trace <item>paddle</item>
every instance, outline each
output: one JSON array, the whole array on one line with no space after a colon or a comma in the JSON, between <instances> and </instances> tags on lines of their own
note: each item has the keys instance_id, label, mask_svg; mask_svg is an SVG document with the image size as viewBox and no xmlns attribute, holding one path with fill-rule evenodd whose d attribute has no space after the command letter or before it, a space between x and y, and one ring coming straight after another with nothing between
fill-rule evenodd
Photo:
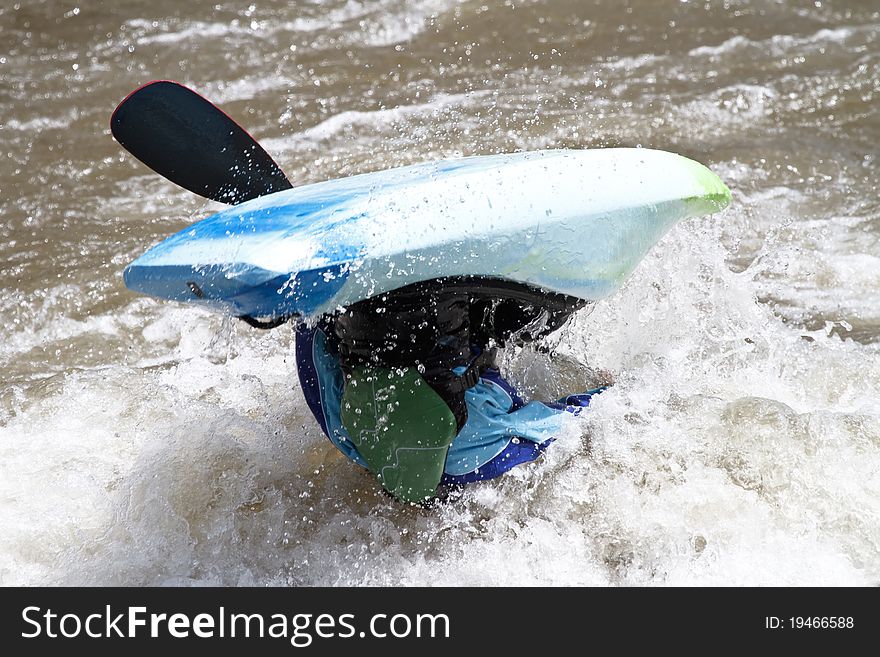
<instances>
[{"instance_id":1,"label":"paddle","mask_svg":"<svg viewBox=\"0 0 880 657\"><path fill-rule=\"evenodd\" d=\"M134 156L158 173L186 189L212 200L234 204L293 187L276 163L252 137L218 107L190 89L172 81L153 81L135 90L118 105L111 118L111 131L116 140Z\"/></svg>"}]
</instances>

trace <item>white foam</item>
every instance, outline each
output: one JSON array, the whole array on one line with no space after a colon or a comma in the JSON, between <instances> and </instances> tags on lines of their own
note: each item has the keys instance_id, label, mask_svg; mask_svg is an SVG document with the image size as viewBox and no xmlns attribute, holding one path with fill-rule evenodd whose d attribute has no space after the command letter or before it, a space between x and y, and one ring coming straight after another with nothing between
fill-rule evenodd
<instances>
[{"instance_id":1,"label":"white foam","mask_svg":"<svg viewBox=\"0 0 880 657\"><path fill-rule=\"evenodd\" d=\"M618 381L538 463L517 468L499 480L467 488L463 494L430 512L405 508L379 494L374 479L341 457L316 428L297 388L288 328L263 334L188 308L150 302L123 313L139 325L141 363L67 373L0 426L0 515L7 530L0 539L0 580L5 584L548 584L620 585L695 584L877 584L880 568L870 556L880 549L880 506L876 472L880 471L880 349L785 326L756 300L757 289L749 272L734 274L726 267L717 229L698 221L678 227L650 255L617 297L578 317L561 337L558 348L571 357L616 371Z\"/></svg>"},{"instance_id":2,"label":"white foam","mask_svg":"<svg viewBox=\"0 0 880 657\"><path fill-rule=\"evenodd\" d=\"M286 20L281 16L259 11L226 22L190 21L179 24L171 20L157 21L134 19L126 21L125 26L137 33L137 46L158 45L167 46L195 40L231 38L260 39L273 38L289 33L295 36L304 35L319 39L313 45L321 45L320 36L328 37L327 44L341 41L359 45L378 47L407 42L428 29L430 18L461 2L461 0L418 0L403 2L399 0L385 0L365 2L348 0L339 6L333 7L318 6L313 14Z\"/></svg>"},{"instance_id":3,"label":"white foam","mask_svg":"<svg viewBox=\"0 0 880 657\"><path fill-rule=\"evenodd\" d=\"M825 43L833 43L842 44L848 39L861 32L874 30L873 26L864 26L862 27L841 27L834 29L828 29L824 28L810 35L804 36L777 34L765 40L752 40L741 35L736 35L716 46L702 46L689 50L688 55L698 57L717 57L752 48L765 51L770 47L781 51L804 46L810 46Z\"/></svg>"},{"instance_id":4,"label":"white foam","mask_svg":"<svg viewBox=\"0 0 880 657\"><path fill-rule=\"evenodd\" d=\"M116 318L106 315L91 317L80 320L59 314L59 306L63 305L67 299L81 295L83 290L77 285L64 284L47 289L39 303L34 299L26 317L13 306L7 309L6 315L11 321L12 327L19 330L11 331L5 338L0 354L0 364L47 343L70 340L87 334L98 335L116 335L119 330L119 323ZM15 290L7 289L0 289L0 295L7 299L15 299Z\"/></svg>"},{"instance_id":5,"label":"white foam","mask_svg":"<svg viewBox=\"0 0 880 657\"><path fill-rule=\"evenodd\" d=\"M66 118L42 117L38 117L25 121L21 121L15 118L6 119L0 127L4 127L15 130L25 132L67 128L76 117L76 113L71 111Z\"/></svg>"},{"instance_id":6,"label":"white foam","mask_svg":"<svg viewBox=\"0 0 880 657\"><path fill-rule=\"evenodd\" d=\"M701 96L681 106L678 111L682 117L688 117L689 122L696 118L694 125L696 130L707 134L714 130L718 123L735 121L754 128L762 121L773 120L773 100L779 95L773 88L761 85L736 84L719 89L706 96Z\"/></svg>"},{"instance_id":7,"label":"white foam","mask_svg":"<svg viewBox=\"0 0 880 657\"><path fill-rule=\"evenodd\" d=\"M297 134L294 138L318 141L336 136L340 133L353 128L380 128L416 116L430 118L450 107L466 104L475 99L485 96L487 92L473 92L466 94L439 94L426 103L399 106L372 111L349 110L333 116Z\"/></svg>"},{"instance_id":8,"label":"white foam","mask_svg":"<svg viewBox=\"0 0 880 657\"><path fill-rule=\"evenodd\" d=\"M169 30L140 36L137 41L139 47L151 44L169 45L184 41L190 42L196 39L218 39L235 34L240 35L254 32L249 27L241 24L237 21L230 23L222 23L199 21L187 22L187 27L180 29L167 24L154 25L148 21L138 19L126 22L132 27L145 30Z\"/></svg>"},{"instance_id":9,"label":"white foam","mask_svg":"<svg viewBox=\"0 0 880 657\"><path fill-rule=\"evenodd\" d=\"M736 35L716 46L702 46L692 49L688 53L689 56L716 56L728 53L738 49L754 45L756 43L741 35Z\"/></svg>"},{"instance_id":10,"label":"white foam","mask_svg":"<svg viewBox=\"0 0 880 657\"><path fill-rule=\"evenodd\" d=\"M287 31L313 33L332 30L336 36L353 43L377 47L410 41L428 28L430 17L448 10L462 0L416 0L405 2L397 0L383 0L379 2L359 2L355 0L348 0L343 6L321 11L316 16L303 17L281 23L281 28Z\"/></svg>"}]
</instances>

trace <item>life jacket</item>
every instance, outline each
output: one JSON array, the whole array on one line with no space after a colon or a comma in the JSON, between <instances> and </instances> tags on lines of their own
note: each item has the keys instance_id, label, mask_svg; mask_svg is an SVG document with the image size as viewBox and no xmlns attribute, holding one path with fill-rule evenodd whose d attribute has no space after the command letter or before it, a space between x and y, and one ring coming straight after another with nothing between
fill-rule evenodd
<instances>
[{"instance_id":1,"label":"life jacket","mask_svg":"<svg viewBox=\"0 0 880 657\"><path fill-rule=\"evenodd\" d=\"M384 293L352 305L332 318L334 334L338 340L343 370L350 375L356 366L368 365L385 369L415 367L427 383L449 407L460 431L468 418L463 393L475 385L485 370L495 366L496 348L534 341L560 328L574 312L585 306L587 302L577 298L541 290L521 283L475 277L456 277L429 280Z\"/></svg>"},{"instance_id":2,"label":"life jacket","mask_svg":"<svg viewBox=\"0 0 880 657\"><path fill-rule=\"evenodd\" d=\"M495 366L496 347L535 340L560 327L585 302L570 297L545 293L523 285L501 281L467 277L438 279L414 284L361 301L326 319L331 331L344 375L339 410L339 420L363 464L375 474L385 490L402 501L422 503L432 498L444 476L449 448L468 421L466 393L480 382L482 373Z\"/></svg>"}]
</instances>

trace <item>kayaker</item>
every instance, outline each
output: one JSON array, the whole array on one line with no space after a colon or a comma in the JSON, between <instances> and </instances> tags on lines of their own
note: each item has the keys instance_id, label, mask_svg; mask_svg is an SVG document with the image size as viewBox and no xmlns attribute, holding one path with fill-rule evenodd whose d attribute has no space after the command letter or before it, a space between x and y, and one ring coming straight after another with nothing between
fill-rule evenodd
<instances>
[{"instance_id":1,"label":"kayaker","mask_svg":"<svg viewBox=\"0 0 880 657\"><path fill-rule=\"evenodd\" d=\"M554 402L525 401L501 374L496 363L496 348L536 341L562 326L571 314L586 304L580 300L511 283L466 278L429 281L412 285L354 304L338 314L322 316L315 324L299 324L296 330L296 355L299 377L306 401L325 434L345 456L374 473L385 490L404 502L423 503L435 497L439 486L459 485L497 477L516 465L537 459L572 416L578 414L604 386Z\"/></svg>"}]
</instances>

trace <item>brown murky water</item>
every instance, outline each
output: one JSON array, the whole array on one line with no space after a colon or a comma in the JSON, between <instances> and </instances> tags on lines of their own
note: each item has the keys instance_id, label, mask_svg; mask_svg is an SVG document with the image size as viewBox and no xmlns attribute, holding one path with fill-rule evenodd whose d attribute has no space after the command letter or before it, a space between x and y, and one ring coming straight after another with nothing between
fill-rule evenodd
<instances>
[{"instance_id":1,"label":"brown murky water","mask_svg":"<svg viewBox=\"0 0 880 657\"><path fill-rule=\"evenodd\" d=\"M880 133L880 9L874 1L831 2L634 0L504 2L437 0L217 3L155 1L86 2L34 1L0 7L0 310L4 322L0 348L0 583L593 583L873 583L880 579L880 482L880 210L877 181ZM615 370L619 383L597 403L579 431L561 440L545 461L469 491L432 514L400 509L376 493L373 483L334 453L311 422L295 383L288 328L262 334L198 311L136 297L122 286L121 269L151 244L217 208L153 174L114 144L107 123L116 103L136 86L156 78L178 79L215 101L259 139L296 184L448 156L546 148L639 145L679 152L711 166L732 188L735 204L723 215L678 226L648 258L622 292L567 328L559 347L579 362ZM577 385L578 371L512 354L513 375L547 387Z\"/></svg>"}]
</instances>

